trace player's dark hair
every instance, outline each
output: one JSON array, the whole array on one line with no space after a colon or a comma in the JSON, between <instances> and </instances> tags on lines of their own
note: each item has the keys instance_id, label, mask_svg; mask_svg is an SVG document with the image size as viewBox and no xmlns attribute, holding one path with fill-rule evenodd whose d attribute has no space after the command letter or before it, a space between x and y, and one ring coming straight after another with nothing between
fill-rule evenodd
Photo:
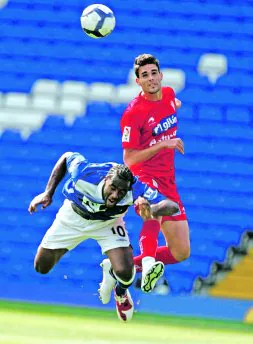
<instances>
[{"instance_id":1,"label":"player's dark hair","mask_svg":"<svg viewBox=\"0 0 253 344\"><path fill-rule=\"evenodd\" d=\"M121 164L117 164L111 168L107 174L107 177L113 178L117 176L119 178L127 182L130 182L130 185L129 190L131 190L132 186L135 182L135 178L129 168L125 165Z\"/></svg>"},{"instance_id":2,"label":"player's dark hair","mask_svg":"<svg viewBox=\"0 0 253 344\"><path fill-rule=\"evenodd\" d=\"M134 69L136 77L139 78L139 68L145 65L150 64L154 64L157 66L159 73L160 71L160 65L159 60L152 55L150 54L141 54L135 58L134 65Z\"/></svg>"}]
</instances>

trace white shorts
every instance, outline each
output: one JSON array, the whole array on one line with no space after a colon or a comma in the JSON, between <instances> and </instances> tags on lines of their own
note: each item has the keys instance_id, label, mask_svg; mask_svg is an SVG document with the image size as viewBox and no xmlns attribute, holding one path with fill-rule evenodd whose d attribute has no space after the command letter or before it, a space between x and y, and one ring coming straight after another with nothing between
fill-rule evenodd
<instances>
[{"instance_id":1,"label":"white shorts","mask_svg":"<svg viewBox=\"0 0 253 344\"><path fill-rule=\"evenodd\" d=\"M69 200L65 200L62 206L59 210L53 223L46 233L41 243L41 247L49 249L56 249L65 248L69 250L74 248L82 242L88 239L93 239L97 241L101 248L103 254L108 250L121 247L129 247L130 243L127 231L122 217L107 221L95 220L87 220L83 218L74 211Z\"/></svg>"}]
</instances>

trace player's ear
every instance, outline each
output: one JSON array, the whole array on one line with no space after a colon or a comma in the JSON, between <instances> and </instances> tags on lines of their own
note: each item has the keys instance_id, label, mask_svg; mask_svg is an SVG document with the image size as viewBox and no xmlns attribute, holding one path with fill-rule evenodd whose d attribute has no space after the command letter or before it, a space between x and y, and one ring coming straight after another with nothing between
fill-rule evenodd
<instances>
[{"instance_id":1,"label":"player's ear","mask_svg":"<svg viewBox=\"0 0 253 344\"><path fill-rule=\"evenodd\" d=\"M161 81L163 78L163 74L164 73L160 72Z\"/></svg>"},{"instance_id":2,"label":"player's ear","mask_svg":"<svg viewBox=\"0 0 253 344\"><path fill-rule=\"evenodd\" d=\"M139 79L140 78L136 78L136 82L140 87Z\"/></svg>"}]
</instances>

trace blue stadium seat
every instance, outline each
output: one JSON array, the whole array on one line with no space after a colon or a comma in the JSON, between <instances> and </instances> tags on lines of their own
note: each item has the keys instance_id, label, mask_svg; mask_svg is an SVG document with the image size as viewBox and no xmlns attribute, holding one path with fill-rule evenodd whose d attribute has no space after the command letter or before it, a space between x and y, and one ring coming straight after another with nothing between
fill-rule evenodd
<instances>
[{"instance_id":1,"label":"blue stadium seat","mask_svg":"<svg viewBox=\"0 0 253 344\"><path fill-rule=\"evenodd\" d=\"M177 294L181 295L184 294L188 294L192 292L194 282L196 278L194 275L187 271L182 272L178 271L169 272L166 268L165 274L167 281L168 279L169 285L173 294Z\"/></svg>"},{"instance_id":2,"label":"blue stadium seat","mask_svg":"<svg viewBox=\"0 0 253 344\"><path fill-rule=\"evenodd\" d=\"M182 272L186 270L191 272L194 277L202 277L204 278L208 276L211 270L211 263L213 262L212 259L206 256L205 257L196 255L190 255L192 256L185 261L184 261L179 264L176 264L167 266L168 272Z\"/></svg>"},{"instance_id":3,"label":"blue stadium seat","mask_svg":"<svg viewBox=\"0 0 253 344\"><path fill-rule=\"evenodd\" d=\"M1 91L6 92L22 92L29 93L32 86L36 79L36 76L32 75L25 75L21 72L16 70L15 71L10 71L7 73L3 73L1 74L0 85ZM4 64L6 60L4 60L3 62Z\"/></svg>"},{"instance_id":4,"label":"blue stadium seat","mask_svg":"<svg viewBox=\"0 0 253 344\"><path fill-rule=\"evenodd\" d=\"M194 154L201 153L205 155L207 154L211 154L214 156L220 157L228 156L236 158L237 157L252 158L252 153L248 144L247 139L245 140L242 139L238 145L234 145L233 139L225 139L219 138L214 139L210 138L209 139L205 138L199 138L196 138L194 142L189 141L186 149L187 153ZM212 109L209 110L212 111ZM188 135L187 138L188 140Z\"/></svg>"},{"instance_id":5,"label":"blue stadium seat","mask_svg":"<svg viewBox=\"0 0 253 344\"><path fill-rule=\"evenodd\" d=\"M189 124L191 127L191 134L200 137L212 138L213 137L223 138L225 139L229 138L233 139L240 138L252 140L253 136L252 130L248 125L243 123L237 124L233 124L231 123L228 127L227 123L218 122L214 123L214 121L205 120L201 121L195 121L191 126L191 121L184 120L180 124L180 132L184 134L189 134Z\"/></svg>"},{"instance_id":6,"label":"blue stadium seat","mask_svg":"<svg viewBox=\"0 0 253 344\"><path fill-rule=\"evenodd\" d=\"M237 247L240 243L241 237L245 230L239 226L217 225L201 224L194 222L192 223L190 220L190 236L192 244L194 241L203 242L208 242L219 243L221 246L228 247L232 245Z\"/></svg>"},{"instance_id":7,"label":"blue stadium seat","mask_svg":"<svg viewBox=\"0 0 253 344\"><path fill-rule=\"evenodd\" d=\"M227 108L226 114L226 118L228 121L235 122L243 123L248 124L252 119L250 108L244 107L231 107L231 106Z\"/></svg>"},{"instance_id":8,"label":"blue stadium seat","mask_svg":"<svg viewBox=\"0 0 253 344\"><path fill-rule=\"evenodd\" d=\"M205 172L205 174L198 172L183 171L178 175L177 180L178 184L180 187L184 185L189 188L196 188L203 192L205 190L209 192L211 190L215 191L219 191L242 192L251 194L252 190L250 182L251 178L250 176L236 175L226 175L226 178L224 178L224 175L219 173L219 170L217 173Z\"/></svg>"},{"instance_id":9,"label":"blue stadium seat","mask_svg":"<svg viewBox=\"0 0 253 344\"><path fill-rule=\"evenodd\" d=\"M51 129L57 131L58 129L61 130L65 129L66 126L64 116L62 115L51 115L49 114L44 123L42 129L41 127L42 132L44 130Z\"/></svg>"},{"instance_id":10,"label":"blue stadium seat","mask_svg":"<svg viewBox=\"0 0 253 344\"><path fill-rule=\"evenodd\" d=\"M204 119L217 121L221 121L223 118L223 113L221 108L217 106L211 106L203 105L199 107L199 118L200 120Z\"/></svg>"},{"instance_id":11,"label":"blue stadium seat","mask_svg":"<svg viewBox=\"0 0 253 344\"><path fill-rule=\"evenodd\" d=\"M10 142L13 146L13 144L19 144L23 141L21 137L20 132L11 130L4 130L4 131L1 136L1 142L5 145L6 143L6 147ZM4 152L4 149L3 150Z\"/></svg>"},{"instance_id":12,"label":"blue stadium seat","mask_svg":"<svg viewBox=\"0 0 253 344\"><path fill-rule=\"evenodd\" d=\"M238 73L230 73L226 75L225 75L217 80L217 86L224 86L228 87L232 89L248 89L246 88L252 89L252 75L249 73L240 73L236 72Z\"/></svg>"},{"instance_id":13,"label":"blue stadium seat","mask_svg":"<svg viewBox=\"0 0 253 344\"><path fill-rule=\"evenodd\" d=\"M227 250L228 249L223 246L218 245L217 243L206 241L204 241L200 239L199 241L191 241L191 254L211 258L211 260L215 262L224 263L227 257Z\"/></svg>"},{"instance_id":14,"label":"blue stadium seat","mask_svg":"<svg viewBox=\"0 0 253 344\"><path fill-rule=\"evenodd\" d=\"M102 118L106 120L112 116L112 108L110 104L105 102L90 102L87 107L86 111L86 115L87 117L91 116L92 118L97 119Z\"/></svg>"}]
</instances>

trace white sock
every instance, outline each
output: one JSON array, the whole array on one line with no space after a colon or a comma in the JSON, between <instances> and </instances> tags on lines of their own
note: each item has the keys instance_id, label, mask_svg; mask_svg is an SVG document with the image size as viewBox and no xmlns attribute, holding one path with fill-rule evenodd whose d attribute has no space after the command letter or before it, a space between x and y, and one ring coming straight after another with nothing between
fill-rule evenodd
<instances>
[{"instance_id":1,"label":"white sock","mask_svg":"<svg viewBox=\"0 0 253 344\"><path fill-rule=\"evenodd\" d=\"M150 256L145 256L147 257L142 258L142 265L143 271L148 270L150 266L154 263L155 263L155 258Z\"/></svg>"}]
</instances>

